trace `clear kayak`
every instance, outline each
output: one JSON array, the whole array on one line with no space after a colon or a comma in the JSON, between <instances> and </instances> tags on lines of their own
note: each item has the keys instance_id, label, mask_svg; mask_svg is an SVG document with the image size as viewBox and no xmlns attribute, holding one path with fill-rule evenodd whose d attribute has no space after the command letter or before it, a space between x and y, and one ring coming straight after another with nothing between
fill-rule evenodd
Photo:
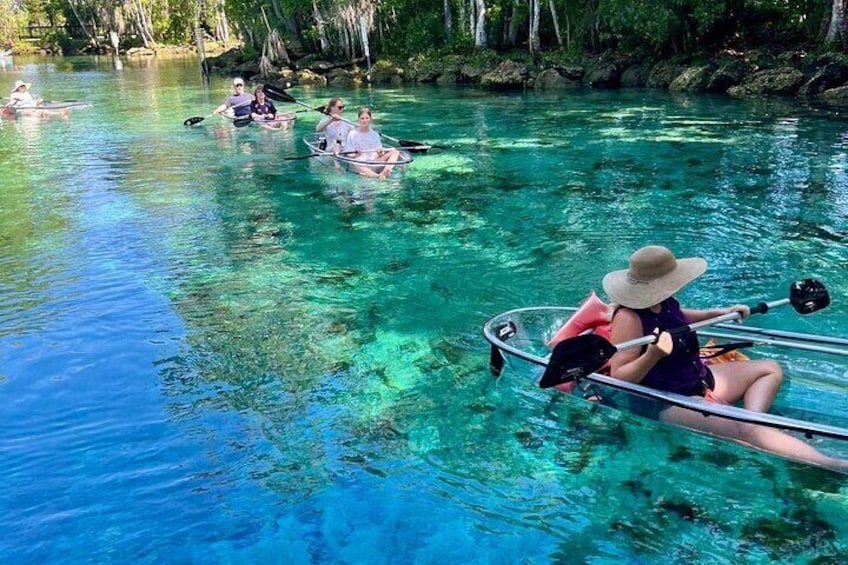
<instances>
[{"instance_id":1,"label":"clear kayak","mask_svg":"<svg viewBox=\"0 0 848 565\"><path fill-rule=\"evenodd\" d=\"M23 116L43 117L56 116L64 116L69 114L71 110L92 107L92 102L73 100L68 100L66 101L49 101L33 106L14 107L8 106L3 107L3 114L10 117Z\"/></svg>"},{"instance_id":2,"label":"clear kayak","mask_svg":"<svg viewBox=\"0 0 848 565\"><path fill-rule=\"evenodd\" d=\"M710 339L717 344L742 343L747 347L768 348L768 356L789 367L783 389L789 389L786 399L779 397L771 413L753 412L737 406L713 402L702 397L686 396L658 390L614 378L600 372L592 372L572 382L555 386L561 391L601 406L606 406L658 421L666 408L676 407L701 415L773 428L784 431L805 440L814 439L816 447L832 457L848 458L848 395L844 394L844 379L848 377L848 339L722 323L706 329L698 330L698 335ZM570 323L578 308L544 306L523 308L507 311L488 320L483 327L483 334L491 346L491 371L498 378L506 366L522 375L531 375L539 379L551 360L552 343L565 325ZM798 359L799 351L804 353L804 359ZM799 364L804 370L796 369Z\"/></svg>"},{"instance_id":3,"label":"clear kayak","mask_svg":"<svg viewBox=\"0 0 848 565\"><path fill-rule=\"evenodd\" d=\"M280 114L277 119L257 120L248 120L248 116L237 117L227 114L221 114L222 118L236 125L236 127L243 127L244 125L271 130L283 130L290 129L295 123L297 118L296 114L290 112Z\"/></svg>"},{"instance_id":4,"label":"clear kayak","mask_svg":"<svg viewBox=\"0 0 848 565\"><path fill-rule=\"evenodd\" d=\"M368 176L375 176L381 172L386 165L387 162L357 158L343 151L337 153L327 150L327 143L323 133L313 133L304 135L303 140L316 159L327 164L333 164L345 170L362 175L361 169L369 169L373 174ZM414 160L408 151L402 148L384 144L384 148L396 148L399 152L400 156L394 164L395 170L403 170Z\"/></svg>"}]
</instances>

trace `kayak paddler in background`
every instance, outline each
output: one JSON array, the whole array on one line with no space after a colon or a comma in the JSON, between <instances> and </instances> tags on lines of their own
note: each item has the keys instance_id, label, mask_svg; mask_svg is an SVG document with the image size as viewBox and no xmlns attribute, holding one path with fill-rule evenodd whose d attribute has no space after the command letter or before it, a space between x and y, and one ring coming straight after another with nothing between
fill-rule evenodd
<instances>
[{"instance_id":1,"label":"kayak paddler in background","mask_svg":"<svg viewBox=\"0 0 848 565\"><path fill-rule=\"evenodd\" d=\"M231 109L230 117L239 118L244 118L250 116L250 104L253 100L253 96L245 91L245 84L242 78L235 78L233 81L233 94L229 95L222 104L213 111L213 114L219 115L224 113Z\"/></svg>"}]
</instances>

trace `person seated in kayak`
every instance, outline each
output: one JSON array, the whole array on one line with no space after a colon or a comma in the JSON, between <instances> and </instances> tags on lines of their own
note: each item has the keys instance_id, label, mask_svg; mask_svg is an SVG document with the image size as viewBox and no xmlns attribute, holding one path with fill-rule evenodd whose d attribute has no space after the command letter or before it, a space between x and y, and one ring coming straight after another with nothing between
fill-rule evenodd
<instances>
[{"instance_id":1,"label":"person seated in kayak","mask_svg":"<svg viewBox=\"0 0 848 565\"><path fill-rule=\"evenodd\" d=\"M358 117L359 127L350 131L345 146L345 152L352 152L352 157L359 161L371 163L371 165L358 165L354 168L360 174L371 177L387 178L391 174L394 164L398 159L400 155L396 148L384 148L381 143L379 134L371 129L372 114L369 108L364 107L359 110ZM383 163L377 165L373 163ZM381 169L378 173L377 169Z\"/></svg>"},{"instance_id":2,"label":"person seated in kayak","mask_svg":"<svg viewBox=\"0 0 848 565\"><path fill-rule=\"evenodd\" d=\"M338 98L331 98L328 103L325 111L327 116L321 119L316 126L316 132L324 132L326 145L323 149L336 153L341 151L350 131L354 129L354 125L344 119L342 115L345 109L345 105L342 99Z\"/></svg>"},{"instance_id":3,"label":"person seated in kayak","mask_svg":"<svg viewBox=\"0 0 848 565\"><path fill-rule=\"evenodd\" d=\"M289 127L292 116L290 113L284 114L279 113L272 101L267 98L264 91L264 87L261 85L254 90L254 99L250 105L250 115L253 121L260 123L264 121L281 121L278 125L278 129L285 129Z\"/></svg>"},{"instance_id":4,"label":"person seated in kayak","mask_svg":"<svg viewBox=\"0 0 848 565\"><path fill-rule=\"evenodd\" d=\"M621 343L654 333L658 335L658 341L641 349L624 349L615 353L610 362L610 375L615 378L661 390L728 404L742 403L745 409L756 412L768 412L784 379L780 364L770 360L749 360L706 366L699 354L699 345L695 331L673 337L667 330L737 311L743 319L750 314L750 309L743 305L707 310L695 310L681 307L673 295L705 272L708 263L702 258L677 259L668 248L660 246L646 246L631 255L628 269L611 272L603 278L603 287L612 302L611 342ZM661 411L660 419L693 429L733 439L770 452L843 470L848 470L848 462L828 457L803 441L774 428L702 414L688 409L672 406Z\"/></svg>"},{"instance_id":5,"label":"person seated in kayak","mask_svg":"<svg viewBox=\"0 0 848 565\"><path fill-rule=\"evenodd\" d=\"M29 89L31 85L21 80L17 80L11 93L9 101L6 106L14 108L34 108L40 105L41 101L34 98Z\"/></svg>"},{"instance_id":6,"label":"person seated in kayak","mask_svg":"<svg viewBox=\"0 0 848 565\"><path fill-rule=\"evenodd\" d=\"M250 113L250 103L254 100L250 94L245 92L245 85L243 79L239 78L234 78L233 83L234 93L227 97L223 103L213 111L213 114L219 115L223 113L227 112L230 117L239 118L249 117Z\"/></svg>"}]
</instances>

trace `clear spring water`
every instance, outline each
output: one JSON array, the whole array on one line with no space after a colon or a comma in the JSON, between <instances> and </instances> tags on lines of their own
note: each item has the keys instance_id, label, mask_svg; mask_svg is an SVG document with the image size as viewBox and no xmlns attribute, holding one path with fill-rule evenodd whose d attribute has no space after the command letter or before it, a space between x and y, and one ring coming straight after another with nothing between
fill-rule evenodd
<instances>
[{"instance_id":1,"label":"clear spring water","mask_svg":"<svg viewBox=\"0 0 848 565\"><path fill-rule=\"evenodd\" d=\"M183 119L208 114L226 95L230 82L219 76L203 89L196 61L129 61L117 72L108 59L18 59L0 75L0 91L21 77L48 100L84 99L94 104L65 118L0 121L0 478L0 561L11 563L740 563L800 562L848 553L848 505L844 477L540 391L529 375L510 371L496 383L488 373L488 348L479 331L484 320L509 308L545 304L574 305L642 244L657 243L709 259L710 271L680 296L694 307L780 298L798 276L818 276L831 288L833 306L807 319L781 309L757 320L759 325L843 335L848 324L848 123L839 112L801 106L791 100L744 101L646 91L563 93L497 93L455 88L291 89L292 95L313 107L341 94L353 119L357 106L373 106L376 127L395 137L450 146L417 157L411 168L386 182L358 178L309 160L283 161L282 157L307 154L298 136L313 129L319 115L304 111L292 133L236 129L213 118L186 130ZM814 412L844 409L847 369L810 356L789 362L789 382L822 368L828 395L797 398Z\"/></svg>"}]
</instances>

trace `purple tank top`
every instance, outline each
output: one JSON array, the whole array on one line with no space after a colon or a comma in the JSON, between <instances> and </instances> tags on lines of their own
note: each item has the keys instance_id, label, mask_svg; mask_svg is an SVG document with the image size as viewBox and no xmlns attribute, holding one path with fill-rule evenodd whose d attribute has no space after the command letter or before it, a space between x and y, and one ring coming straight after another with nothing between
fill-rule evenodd
<instances>
[{"instance_id":1,"label":"purple tank top","mask_svg":"<svg viewBox=\"0 0 848 565\"><path fill-rule=\"evenodd\" d=\"M695 332L689 332L673 337L674 347L670 354L658 362L647 374L640 384L660 390L687 395L703 395L707 387L712 387L712 378L699 355L699 343ZM648 309L633 309L641 320L644 336L652 333L654 329L667 330L688 324L677 300L672 297L662 302L660 313L655 313Z\"/></svg>"}]
</instances>

